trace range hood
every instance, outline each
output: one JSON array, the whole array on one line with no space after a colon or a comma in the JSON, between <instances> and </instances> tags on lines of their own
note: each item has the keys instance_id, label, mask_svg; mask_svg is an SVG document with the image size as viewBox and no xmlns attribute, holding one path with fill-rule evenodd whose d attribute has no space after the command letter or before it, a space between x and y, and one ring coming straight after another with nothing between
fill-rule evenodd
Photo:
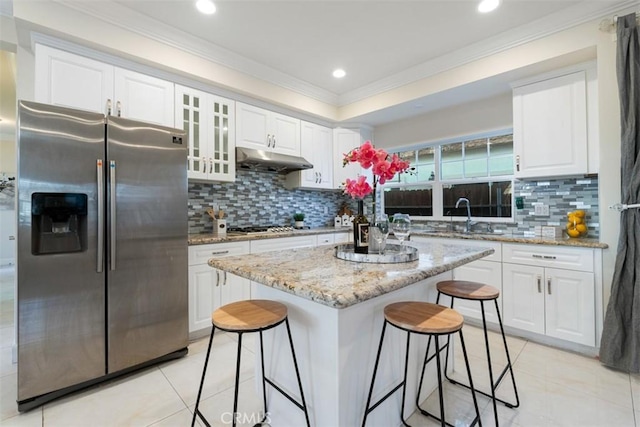
<instances>
[{"instance_id":1,"label":"range hood","mask_svg":"<svg viewBox=\"0 0 640 427\"><path fill-rule=\"evenodd\" d=\"M236 162L238 168L246 170L253 170L262 172L281 173L285 174L290 172L313 168L312 164L302 157L287 155L260 150L242 147L236 147Z\"/></svg>"}]
</instances>

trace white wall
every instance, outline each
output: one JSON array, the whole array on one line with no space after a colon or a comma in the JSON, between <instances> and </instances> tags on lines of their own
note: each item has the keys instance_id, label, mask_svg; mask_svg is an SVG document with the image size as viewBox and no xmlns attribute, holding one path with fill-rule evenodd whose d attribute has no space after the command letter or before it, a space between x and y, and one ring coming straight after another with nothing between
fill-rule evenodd
<instances>
[{"instance_id":1,"label":"white wall","mask_svg":"<svg viewBox=\"0 0 640 427\"><path fill-rule=\"evenodd\" d=\"M621 131L620 124L620 108L615 66L616 48L616 42L611 34L600 32L597 47L599 130L600 156L599 173L599 204L600 226L600 241L609 244L609 249L603 251L603 300L605 309L609 299L617 247L619 231L619 220L620 216L617 211L611 210L607 207L620 202L621 197L620 174L621 157L620 148Z\"/></svg>"},{"instance_id":2,"label":"white wall","mask_svg":"<svg viewBox=\"0 0 640 427\"><path fill-rule=\"evenodd\" d=\"M376 146L382 148L388 148L441 140L463 135L468 135L492 130L510 128L512 127L512 97L510 92L500 96L442 110L376 127L374 130Z\"/></svg>"}]
</instances>

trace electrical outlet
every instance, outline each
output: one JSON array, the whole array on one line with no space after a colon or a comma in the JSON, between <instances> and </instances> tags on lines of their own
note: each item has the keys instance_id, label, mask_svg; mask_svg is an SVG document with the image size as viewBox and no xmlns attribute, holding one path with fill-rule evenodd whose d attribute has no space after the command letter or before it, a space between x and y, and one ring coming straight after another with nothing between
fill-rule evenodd
<instances>
[{"instance_id":1,"label":"electrical outlet","mask_svg":"<svg viewBox=\"0 0 640 427\"><path fill-rule=\"evenodd\" d=\"M549 216L549 205L546 205L541 203L539 204L534 205L534 213L535 215L544 216Z\"/></svg>"}]
</instances>

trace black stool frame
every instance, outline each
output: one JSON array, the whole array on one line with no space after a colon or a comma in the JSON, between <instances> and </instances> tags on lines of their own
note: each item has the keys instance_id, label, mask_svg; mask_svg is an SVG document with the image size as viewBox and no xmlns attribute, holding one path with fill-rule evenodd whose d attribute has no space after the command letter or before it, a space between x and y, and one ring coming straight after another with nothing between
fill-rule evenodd
<instances>
[{"instance_id":1,"label":"black stool frame","mask_svg":"<svg viewBox=\"0 0 640 427\"><path fill-rule=\"evenodd\" d=\"M485 300L481 300L456 296L455 297L445 294L451 297L451 303L450 307L453 309L455 299L458 298L468 300L479 301L481 308L483 328L491 389L491 394L478 390L475 391L492 399L495 421L495 425L498 426L497 401L509 408L517 408L520 404L512 365L497 299L493 299L496 308L496 312L504 346L507 360L507 364L500 374L495 382L494 381L489 344L488 332L484 304ZM510 373L515 396L515 403L508 402L495 396L495 392L506 375L507 371ZM449 338L447 341L447 356L445 366L445 377L453 384L468 388L469 386L451 378L447 374L449 346ZM436 302L437 304L442 294L439 290Z\"/></svg>"},{"instance_id":2,"label":"black stool frame","mask_svg":"<svg viewBox=\"0 0 640 427\"><path fill-rule=\"evenodd\" d=\"M199 405L203 388L213 340L215 329L238 334L238 339L235 382L233 415L232 426L236 427L236 418L238 402L240 369L242 342L242 335L245 333L259 332L260 338L260 350L262 377L262 381L264 412L264 416L261 422L255 425L260 425L266 421L268 413L266 395L266 385L267 383L279 392L300 409L304 412L307 427L310 427L310 422L299 371L289 324L287 316L283 320L267 327L241 331L222 328L213 325L208 346L202 377L200 384L196 403L192 420L191 427L195 426L196 417L198 417L204 422L207 427L211 426L199 409ZM301 403L296 400L270 379L265 377L263 341L263 336L262 332L276 327L285 322L289 341L301 398Z\"/></svg>"},{"instance_id":3,"label":"black stool frame","mask_svg":"<svg viewBox=\"0 0 640 427\"><path fill-rule=\"evenodd\" d=\"M404 420L404 408L405 404L408 363L411 333L422 335L429 335L429 347L432 337L435 337L436 353L429 360L438 355L443 348L439 348L439 335L446 335L450 337L451 333L446 333L438 334L413 331L394 324L385 319L383 327L373 372L373 376L368 395L362 427L365 427L366 421L369 414L402 386L402 401L400 411L400 418L403 425L407 427L412 427ZM390 391L371 406L371 401L385 334L387 323L399 329L407 332L404 373L403 380ZM430 416L441 422L442 427L447 426L455 427L445 421L441 366L440 357L436 357L438 381L440 412L440 418L424 410L416 403L417 407L423 415ZM477 423L482 426L479 409L474 389L463 336L460 329L459 331L462 348L465 361L473 399L476 416L470 426L471 427ZM425 358L417 396L417 400L419 400L427 360Z\"/></svg>"}]
</instances>

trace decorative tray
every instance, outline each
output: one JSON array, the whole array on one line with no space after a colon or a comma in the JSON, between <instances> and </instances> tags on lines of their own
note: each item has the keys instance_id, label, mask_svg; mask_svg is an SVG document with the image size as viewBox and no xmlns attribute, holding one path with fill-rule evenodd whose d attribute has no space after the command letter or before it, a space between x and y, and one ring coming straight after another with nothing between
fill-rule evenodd
<instances>
[{"instance_id":1,"label":"decorative tray","mask_svg":"<svg viewBox=\"0 0 640 427\"><path fill-rule=\"evenodd\" d=\"M374 253L363 254L361 253L355 253L353 244L342 244L335 247L335 256L340 259L351 261L369 263L377 263L381 264L386 263L401 263L414 261L419 258L419 251L414 247L405 245L387 244L383 253L382 254Z\"/></svg>"}]
</instances>

